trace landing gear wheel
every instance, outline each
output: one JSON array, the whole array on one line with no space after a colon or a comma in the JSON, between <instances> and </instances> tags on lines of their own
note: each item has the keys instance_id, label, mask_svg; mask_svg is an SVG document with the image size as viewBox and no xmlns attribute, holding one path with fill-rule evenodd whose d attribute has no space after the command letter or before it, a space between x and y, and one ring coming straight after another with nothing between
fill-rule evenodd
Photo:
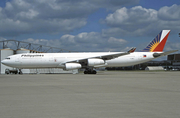
<instances>
[{"instance_id":1,"label":"landing gear wheel","mask_svg":"<svg viewBox=\"0 0 180 118\"><path fill-rule=\"evenodd\" d=\"M20 68L18 74L23 74Z\"/></svg>"},{"instance_id":2,"label":"landing gear wheel","mask_svg":"<svg viewBox=\"0 0 180 118\"><path fill-rule=\"evenodd\" d=\"M88 70L87 72L85 69L84 74L88 74Z\"/></svg>"},{"instance_id":3,"label":"landing gear wheel","mask_svg":"<svg viewBox=\"0 0 180 118\"><path fill-rule=\"evenodd\" d=\"M5 74L10 74L10 70L8 69L6 69L5 72Z\"/></svg>"},{"instance_id":4,"label":"landing gear wheel","mask_svg":"<svg viewBox=\"0 0 180 118\"><path fill-rule=\"evenodd\" d=\"M96 74L97 73L94 69L92 72L92 74Z\"/></svg>"},{"instance_id":5,"label":"landing gear wheel","mask_svg":"<svg viewBox=\"0 0 180 118\"><path fill-rule=\"evenodd\" d=\"M95 74L98 73L94 70L86 70L85 69L84 74Z\"/></svg>"}]
</instances>

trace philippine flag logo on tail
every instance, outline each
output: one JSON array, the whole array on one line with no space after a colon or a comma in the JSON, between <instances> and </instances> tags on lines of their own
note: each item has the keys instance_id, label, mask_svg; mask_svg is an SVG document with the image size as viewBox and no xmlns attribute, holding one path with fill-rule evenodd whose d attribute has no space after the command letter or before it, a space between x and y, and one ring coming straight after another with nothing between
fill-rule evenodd
<instances>
[{"instance_id":1,"label":"philippine flag logo on tail","mask_svg":"<svg viewBox=\"0 0 180 118\"><path fill-rule=\"evenodd\" d=\"M143 50L141 51L146 52L162 52L164 48L166 42L170 32L170 30L162 30L150 44Z\"/></svg>"}]
</instances>

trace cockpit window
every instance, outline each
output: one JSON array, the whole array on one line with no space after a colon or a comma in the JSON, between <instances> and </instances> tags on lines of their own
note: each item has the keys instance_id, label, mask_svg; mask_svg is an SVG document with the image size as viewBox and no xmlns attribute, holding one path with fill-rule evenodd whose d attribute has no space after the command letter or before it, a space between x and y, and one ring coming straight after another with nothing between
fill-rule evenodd
<instances>
[{"instance_id":1,"label":"cockpit window","mask_svg":"<svg viewBox=\"0 0 180 118\"><path fill-rule=\"evenodd\" d=\"M4 58L10 60L10 57L6 57L8 58Z\"/></svg>"}]
</instances>

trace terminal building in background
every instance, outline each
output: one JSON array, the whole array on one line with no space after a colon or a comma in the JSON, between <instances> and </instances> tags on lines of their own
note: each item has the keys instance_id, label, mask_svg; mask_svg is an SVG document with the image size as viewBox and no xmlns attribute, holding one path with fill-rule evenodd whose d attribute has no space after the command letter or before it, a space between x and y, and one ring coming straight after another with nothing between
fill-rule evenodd
<instances>
[{"instance_id":1,"label":"terminal building in background","mask_svg":"<svg viewBox=\"0 0 180 118\"><path fill-rule=\"evenodd\" d=\"M180 54L170 54L172 55L168 55L167 60L170 61L173 67L173 68L178 69L180 69Z\"/></svg>"}]
</instances>

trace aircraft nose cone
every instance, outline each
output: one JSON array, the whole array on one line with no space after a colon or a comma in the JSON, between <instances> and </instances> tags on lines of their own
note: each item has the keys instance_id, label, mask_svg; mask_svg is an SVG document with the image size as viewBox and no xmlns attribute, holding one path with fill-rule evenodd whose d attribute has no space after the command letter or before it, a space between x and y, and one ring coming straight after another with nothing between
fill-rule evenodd
<instances>
[{"instance_id":1,"label":"aircraft nose cone","mask_svg":"<svg viewBox=\"0 0 180 118\"><path fill-rule=\"evenodd\" d=\"M4 64L5 64L5 60L2 60L1 63Z\"/></svg>"},{"instance_id":2,"label":"aircraft nose cone","mask_svg":"<svg viewBox=\"0 0 180 118\"><path fill-rule=\"evenodd\" d=\"M2 60L1 63L5 65L8 65L10 63L6 60Z\"/></svg>"}]
</instances>

